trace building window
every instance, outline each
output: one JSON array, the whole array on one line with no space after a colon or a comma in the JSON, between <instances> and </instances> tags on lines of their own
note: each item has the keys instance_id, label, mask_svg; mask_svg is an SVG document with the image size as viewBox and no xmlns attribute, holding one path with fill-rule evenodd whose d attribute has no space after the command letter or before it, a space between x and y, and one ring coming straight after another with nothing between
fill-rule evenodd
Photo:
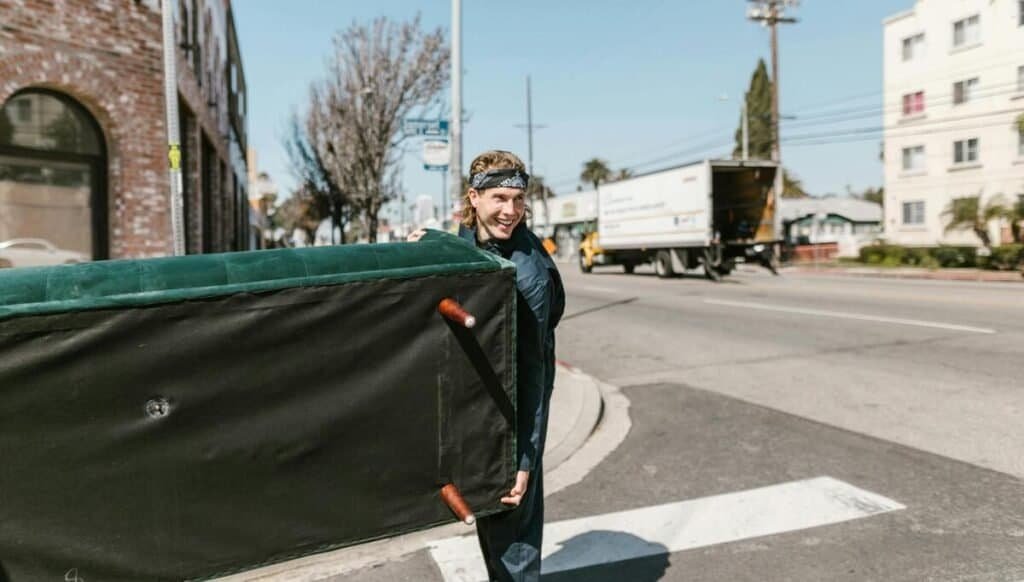
<instances>
[{"instance_id":1,"label":"building window","mask_svg":"<svg viewBox=\"0 0 1024 582\"><path fill-rule=\"evenodd\" d=\"M1018 133L1018 157L1024 158L1024 130L1020 130Z\"/></svg>"},{"instance_id":2,"label":"building window","mask_svg":"<svg viewBox=\"0 0 1024 582\"><path fill-rule=\"evenodd\" d=\"M902 153L902 168L904 172L925 170L925 147L923 145L911 147L903 148Z\"/></svg>"},{"instance_id":3,"label":"building window","mask_svg":"<svg viewBox=\"0 0 1024 582\"><path fill-rule=\"evenodd\" d=\"M1019 66L1017 73L1017 88L1018 92L1024 92L1024 66Z\"/></svg>"},{"instance_id":4,"label":"building window","mask_svg":"<svg viewBox=\"0 0 1024 582\"><path fill-rule=\"evenodd\" d=\"M46 90L30 90L15 94L0 108L0 245L7 241L7 249L0 254L0 267L56 264L107 258L106 151L100 126L84 107L66 95Z\"/></svg>"},{"instance_id":5,"label":"building window","mask_svg":"<svg viewBox=\"0 0 1024 582\"><path fill-rule=\"evenodd\" d=\"M1018 26L1024 26L1024 0L1019 0L1018 5Z\"/></svg>"},{"instance_id":6,"label":"building window","mask_svg":"<svg viewBox=\"0 0 1024 582\"><path fill-rule=\"evenodd\" d=\"M924 211L925 207L925 201L912 201L902 203L902 223L905 225L923 225L925 221Z\"/></svg>"},{"instance_id":7,"label":"building window","mask_svg":"<svg viewBox=\"0 0 1024 582\"><path fill-rule=\"evenodd\" d=\"M979 84L979 77L957 82L953 86L953 101L954 105L959 105L973 100L976 96L977 88Z\"/></svg>"},{"instance_id":8,"label":"building window","mask_svg":"<svg viewBox=\"0 0 1024 582\"><path fill-rule=\"evenodd\" d=\"M973 163L978 161L979 157L979 141L977 137L965 140L961 140L954 142L954 164L960 164Z\"/></svg>"},{"instance_id":9,"label":"building window","mask_svg":"<svg viewBox=\"0 0 1024 582\"><path fill-rule=\"evenodd\" d=\"M953 48L972 45L980 42L980 18L977 14L973 16L957 21L953 25Z\"/></svg>"},{"instance_id":10,"label":"building window","mask_svg":"<svg viewBox=\"0 0 1024 582\"><path fill-rule=\"evenodd\" d=\"M903 115L906 116L924 113L925 107L925 98L923 90L913 93L903 95Z\"/></svg>"},{"instance_id":11,"label":"building window","mask_svg":"<svg viewBox=\"0 0 1024 582\"><path fill-rule=\"evenodd\" d=\"M923 33L902 39L902 61L910 61L916 58L923 56L924 42L925 37Z\"/></svg>"}]
</instances>

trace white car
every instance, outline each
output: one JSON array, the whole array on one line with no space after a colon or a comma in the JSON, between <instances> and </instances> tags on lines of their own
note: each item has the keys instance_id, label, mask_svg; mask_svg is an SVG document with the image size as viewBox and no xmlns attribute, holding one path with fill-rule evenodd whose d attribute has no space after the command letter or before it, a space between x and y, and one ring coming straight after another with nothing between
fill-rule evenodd
<instances>
[{"instance_id":1,"label":"white car","mask_svg":"<svg viewBox=\"0 0 1024 582\"><path fill-rule=\"evenodd\" d=\"M0 242L0 268L39 266L80 263L88 260L84 255L70 250L59 249L47 240L31 238L21 238Z\"/></svg>"}]
</instances>

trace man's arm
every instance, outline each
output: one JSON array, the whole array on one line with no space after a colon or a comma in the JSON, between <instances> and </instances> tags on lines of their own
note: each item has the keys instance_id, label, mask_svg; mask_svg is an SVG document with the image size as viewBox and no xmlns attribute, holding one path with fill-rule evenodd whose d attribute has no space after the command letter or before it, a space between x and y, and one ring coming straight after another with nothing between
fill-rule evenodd
<instances>
[{"instance_id":1,"label":"man's arm","mask_svg":"<svg viewBox=\"0 0 1024 582\"><path fill-rule=\"evenodd\" d=\"M519 471L532 471L540 461L540 446L546 413L545 397L548 360L545 348L545 337L548 327L550 308L550 282L545 278L532 281L521 294L525 309L518 331L521 339L517 347L521 352L519 357L523 363L521 376L517 383L518 396L517 425L519 436Z\"/></svg>"}]
</instances>

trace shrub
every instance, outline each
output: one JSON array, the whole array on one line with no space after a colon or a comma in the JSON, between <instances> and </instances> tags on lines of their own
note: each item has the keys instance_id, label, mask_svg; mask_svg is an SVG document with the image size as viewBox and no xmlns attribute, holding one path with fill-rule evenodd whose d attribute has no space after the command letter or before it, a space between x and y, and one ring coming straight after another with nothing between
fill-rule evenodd
<instances>
[{"instance_id":1,"label":"shrub","mask_svg":"<svg viewBox=\"0 0 1024 582\"><path fill-rule=\"evenodd\" d=\"M977 250L973 247L942 245L931 249L931 253L942 268L968 268L977 266Z\"/></svg>"},{"instance_id":2,"label":"shrub","mask_svg":"<svg viewBox=\"0 0 1024 582\"><path fill-rule=\"evenodd\" d=\"M971 268L979 266L979 261L986 258L977 256L977 249L973 247L944 245L936 247L905 247L897 245L882 244L862 247L860 251L860 262L873 265L878 265L890 267L909 266L933 269L938 268ZM1013 250L1008 250L999 256L1007 258L1001 260L998 264L1008 264L1012 262Z\"/></svg>"},{"instance_id":3,"label":"shrub","mask_svg":"<svg viewBox=\"0 0 1024 582\"><path fill-rule=\"evenodd\" d=\"M998 270L1015 270L1021 267L1024 262L1024 244L1008 244L999 246L993 248L991 254L988 258L986 268Z\"/></svg>"}]
</instances>

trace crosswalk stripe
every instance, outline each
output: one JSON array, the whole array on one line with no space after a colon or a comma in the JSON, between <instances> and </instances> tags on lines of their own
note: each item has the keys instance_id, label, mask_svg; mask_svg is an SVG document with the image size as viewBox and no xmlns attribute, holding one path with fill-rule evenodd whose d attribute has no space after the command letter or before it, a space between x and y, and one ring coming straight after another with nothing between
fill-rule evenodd
<instances>
[{"instance_id":1,"label":"crosswalk stripe","mask_svg":"<svg viewBox=\"0 0 1024 582\"><path fill-rule=\"evenodd\" d=\"M743 491L552 523L545 526L545 542L542 549L544 574L675 552L848 521L905 509L900 503L830 477L819 477ZM475 536L459 536L427 544L430 552L446 582L480 582L488 579Z\"/></svg>"}]
</instances>

